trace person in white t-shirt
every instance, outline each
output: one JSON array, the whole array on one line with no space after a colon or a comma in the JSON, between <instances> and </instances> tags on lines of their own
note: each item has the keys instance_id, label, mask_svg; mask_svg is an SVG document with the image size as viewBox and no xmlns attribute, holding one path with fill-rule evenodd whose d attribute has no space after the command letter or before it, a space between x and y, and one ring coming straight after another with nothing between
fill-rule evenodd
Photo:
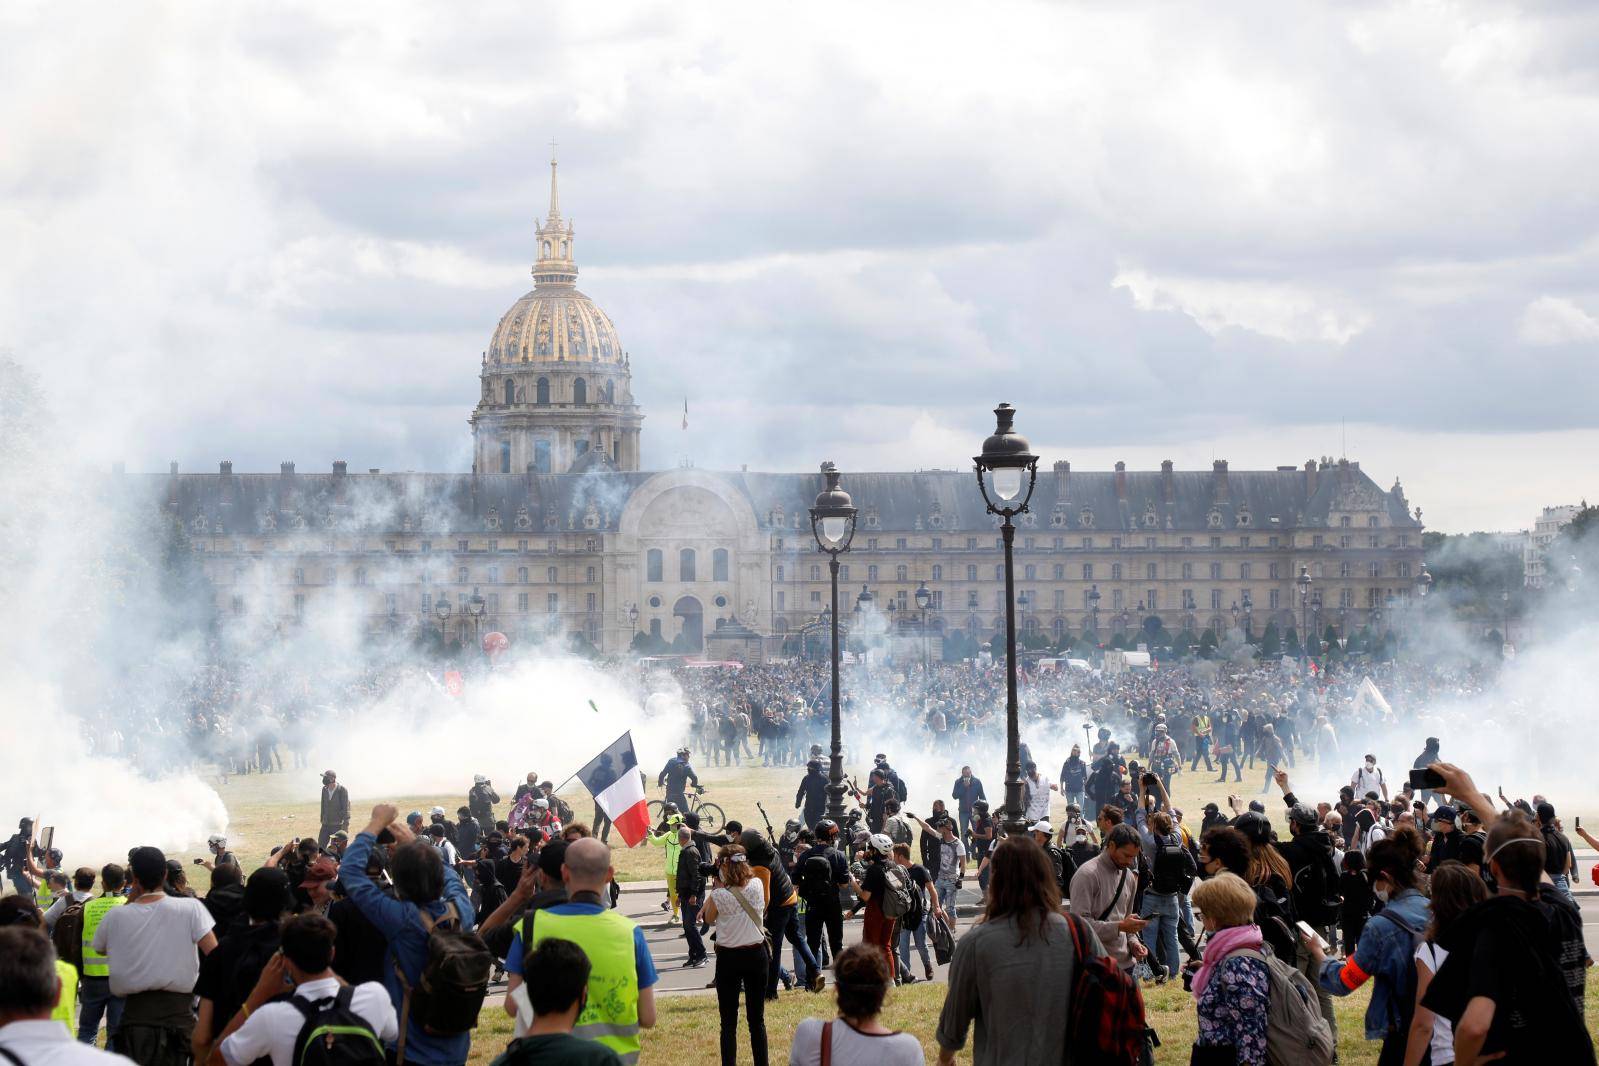
<instances>
[{"instance_id":1,"label":"person in white t-shirt","mask_svg":"<svg viewBox=\"0 0 1599 1066\"><path fill-rule=\"evenodd\" d=\"M1358 800L1370 794L1379 794L1384 801L1388 801L1389 795L1384 775L1377 765L1376 758L1373 754L1367 754L1361 767L1357 768L1351 779L1351 786Z\"/></svg>"},{"instance_id":2,"label":"person in white t-shirt","mask_svg":"<svg viewBox=\"0 0 1599 1066\"><path fill-rule=\"evenodd\" d=\"M294 1066L297 1037L323 1001L348 998L347 1007L368 1025L375 1053L382 1056L384 1043L398 1039L397 1017L391 999L381 982L365 982L351 987L331 970L337 929L327 918L314 914L303 914L288 921L282 931L280 952L271 958L244 1004L227 1025L210 1058L211 1066L243 1066L269 1055L274 1066ZM271 1002L287 987L293 987L294 1001ZM357 1033L347 1039L367 1040L367 1034Z\"/></svg>"},{"instance_id":3,"label":"person in white t-shirt","mask_svg":"<svg viewBox=\"0 0 1599 1066\"><path fill-rule=\"evenodd\" d=\"M51 942L42 931L21 925L0 928L0 1047L5 1053L0 1059L12 1056L30 1066L133 1066L127 1058L75 1041L67 1027L52 1017L64 989Z\"/></svg>"},{"instance_id":4,"label":"person in white t-shirt","mask_svg":"<svg viewBox=\"0 0 1599 1066\"><path fill-rule=\"evenodd\" d=\"M213 918L198 898L166 895L167 860L157 847L138 847L130 853L131 888L128 903L105 914L92 938L92 949L108 959L110 994L125 998L117 1048L135 1061L159 1062L167 1047L188 1047L196 1021L193 992L198 976L200 953L208 954L217 945Z\"/></svg>"},{"instance_id":5,"label":"person in white t-shirt","mask_svg":"<svg viewBox=\"0 0 1599 1066\"><path fill-rule=\"evenodd\" d=\"M839 954L834 963L834 988L837 996L838 1017L830 1021L815 1018L802 1020L796 1029L789 1058L790 1066L820 1066L824 1041L828 1046L830 1063L834 1066L917 1066L926 1062L919 1042L913 1035L888 1029L877 1020L892 981L883 952L868 944L855 944Z\"/></svg>"}]
</instances>

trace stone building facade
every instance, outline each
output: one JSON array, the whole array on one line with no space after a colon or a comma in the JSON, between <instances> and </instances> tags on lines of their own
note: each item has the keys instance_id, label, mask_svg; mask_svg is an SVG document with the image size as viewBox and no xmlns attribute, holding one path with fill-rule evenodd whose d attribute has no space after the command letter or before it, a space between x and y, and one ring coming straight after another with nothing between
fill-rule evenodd
<instances>
[{"instance_id":1,"label":"stone building facade","mask_svg":"<svg viewBox=\"0 0 1599 1066\"><path fill-rule=\"evenodd\" d=\"M495 629L517 639L581 634L606 653L622 653L639 631L697 650L718 626L746 626L776 655L787 637L814 622L829 598L828 569L812 538L807 509L822 486L820 474L638 469L642 416L631 395L629 359L608 316L576 289L572 229L560 216L552 161L550 212L538 227L535 287L503 316L480 363L481 399L471 415L475 468L470 474L352 473L342 461L314 475L285 462L276 474L236 474L225 460L214 473L157 475L152 490L186 531L215 589L221 616L235 624L291 624L324 611L352 626L404 630L430 626L465 644ZM1421 522L1397 482L1385 492L1354 462L1323 459L1264 471L1237 471L1218 459L1210 470L1077 471L1065 460L1042 463L1030 512L1021 517L1016 542L1018 621L1024 631L1049 636L1130 632L1155 616L1171 631L1299 625L1298 573L1306 567L1321 605L1315 628L1383 627L1409 595L1421 565ZM996 521L986 513L971 471L846 472L843 480L860 510L853 550L842 558L848 603L866 588L895 627L930 640L957 633L985 640L1004 629L1002 555ZM932 599L924 617L913 596L924 582Z\"/></svg>"}]
</instances>

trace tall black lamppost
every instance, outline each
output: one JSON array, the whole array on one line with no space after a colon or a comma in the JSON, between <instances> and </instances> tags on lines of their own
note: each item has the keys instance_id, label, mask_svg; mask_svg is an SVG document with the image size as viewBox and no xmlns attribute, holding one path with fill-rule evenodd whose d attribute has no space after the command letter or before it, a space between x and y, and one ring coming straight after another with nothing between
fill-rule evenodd
<instances>
[{"instance_id":1,"label":"tall black lamppost","mask_svg":"<svg viewBox=\"0 0 1599 1066\"><path fill-rule=\"evenodd\" d=\"M914 599L920 613L920 619L924 657L924 678L930 674L930 643L927 626L927 612L932 600L932 594L923 580L919 585L914 594Z\"/></svg>"},{"instance_id":2,"label":"tall black lamppost","mask_svg":"<svg viewBox=\"0 0 1599 1066\"><path fill-rule=\"evenodd\" d=\"M631 629L630 648L636 643L637 633L637 625L639 617L639 611L636 603L629 605L628 614Z\"/></svg>"},{"instance_id":3,"label":"tall black lamppost","mask_svg":"<svg viewBox=\"0 0 1599 1066\"><path fill-rule=\"evenodd\" d=\"M1323 651L1322 628L1321 618L1322 614L1323 602L1321 589L1317 588L1313 592L1311 598L1312 628L1315 634L1315 645L1316 653L1319 657Z\"/></svg>"},{"instance_id":4,"label":"tall black lamppost","mask_svg":"<svg viewBox=\"0 0 1599 1066\"><path fill-rule=\"evenodd\" d=\"M474 587L473 595L468 602L467 608L473 622L473 629L474 643L480 639L480 632L481 620L486 610L486 602L480 594L478 589Z\"/></svg>"},{"instance_id":5,"label":"tall black lamppost","mask_svg":"<svg viewBox=\"0 0 1599 1066\"><path fill-rule=\"evenodd\" d=\"M1298 587L1300 602L1300 640L1302 656L1302 660L1308 660L1308 629L1309 619L1308 615L1310 590L1312 583L1312 579L1308 571L1308 566L1302 565L1296 583Z\"/></svg>"},{"instance_id":6,"label":"tall black lamppost","mask_svg":"<svg viewBox=\"0 0 1599 1066\"><path fill-rule=\"evenodd\" d=\"M1416 611L1412 629L1418 637L1425 620L1425 601L1431 590L1434 580L1425 563L1423 563L1420 572L1415 580L1414 589L1416 596Z\"/></svg>"},{"instance_id":7,"label":"tall black lamppost","mask_svg":"<svg viewBox=\"0 0 1599 1066\"><path fill-rule=\"evenodd\" d=\"M1250 591L1246 589L1242 595L1242 605L1244 617L1244 635L1247 643L1252 640L1252 599Z\"/></svg>"},{"instance_id":8,"label":"tall black lamppost","mask_svg":"<svg viewBox=\"0 0 1599 1066\"><path fill-rule=\"evenodd\" d=\"M975 469L987 511L1000 517L1004 557L1007 645L1006 758L1005 798L1003 826L1007 834L1019 835L1026 832L1026 823L1023 817L1019 741L1013 548L1014 532L1013 517L1027 511L1036 478L1038 457L1031 453L1028 441L1013 431L1014 408L1002 402L995 410L996 431L984 441L982 453L974 458Z\"/></svg>"},{"instance_id":9,"label":"tall black lamppost","mask_svg":"<svg viewBox=\"0 0 1599 1066\"><path fill-rule=\"evenodd\" d=\"M448 621L452 611L452 606L446 593L440 593L434 605L434 610L439 623L441 645L448 643L447 632Z\"/></svg>"},{"instance_id":10,"label":"tall black lamppost","mask_svg":"<svg viewBox=\"0 0 1599 1066\"><path fill-rule=\"evenodd\" d=\"M848 493L839 487L840 474L829 460L820 466L826 485L816 498L810 512L814 536L819 549L829 554L831 601L828 613L831 642L831 749L828 794L828 818L841 825L844 818L843 796L845 791L841 734L839 612L839 555L849 550L855 528L857 512Z\"/></svg>"},{"instance_id":11,"label":"tall black lamppost","mask_svg":"<svg viewBox=\"0 0 1599 1066\"><path fill-rule=\"evenodd\" d=\"M1092 585L1087 597L1090 611L1091 625L1097 644L1099 637L1099 606L1101 595L1096 584Z\"/></svg>"}]
</instances>

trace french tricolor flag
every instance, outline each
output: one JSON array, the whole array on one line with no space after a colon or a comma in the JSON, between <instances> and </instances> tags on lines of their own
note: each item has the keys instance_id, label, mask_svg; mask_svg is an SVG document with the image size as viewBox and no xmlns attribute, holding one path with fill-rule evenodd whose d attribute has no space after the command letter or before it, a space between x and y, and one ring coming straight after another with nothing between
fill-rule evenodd
<instances>
[{"instance_id":1,"label":"french tricolor flag","mask_svg":"<svg viewBox=\"0 0 1599 1066\"><path fill-rule=\"evenodd\" d=\"M629 848L634 847L643 841L650 827L650 823L643 779L637 768L637 760L629 730L580 770L577 775Z\"/></svg>"}]
</instances>

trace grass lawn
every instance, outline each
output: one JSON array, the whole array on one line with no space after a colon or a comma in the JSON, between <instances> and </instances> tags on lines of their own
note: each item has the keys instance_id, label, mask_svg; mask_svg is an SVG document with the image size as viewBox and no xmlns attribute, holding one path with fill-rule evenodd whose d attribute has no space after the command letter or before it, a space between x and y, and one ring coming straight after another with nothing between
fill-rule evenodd
<instances>
[{"instance_id":1,"label":"grass lawn","mask_svg":"<svg viewBox=\"0 0 1599 1066\"><path fill-rule=\"evenodd\" d=\"M680 1065L717 1063L719 1023L713 994L667 996L658 1002L658 1026L644 1036L642 1061ZM1181 1066L1188 1062L1197 1024L1191 998L1178 986L1146 989L1146 1010L1163 1043L1154 1058L1159 1066ZM933 1038L944 996L944 985L919 985L894 991L882 1017L885 1024L919 1036L929 1063L937 1062L937 1046ZM794 1030L801 1019L822 1014L832 1006L831 994L821 998L798 992L784 994L778 1003L768 1005L766 1016L772 1062L786 1062ZM1364 1040L1362 1019L1369 994L1363 990L1337 1003L1340 1062L1346 1066L1375 1066L1379 1045ZM498 1008L485 1010L470 1061L475 1066L483 1066L501 1051L510 1037L510 1021ZM1599 1031L1599 991L1590 984L1586 1013L1590 1032ZM739 1063L750 1063L747 1032L741 1024ZM957 1061L970 1062L970 1054L962 1054Z\"/></svg>"}]
</instances>

